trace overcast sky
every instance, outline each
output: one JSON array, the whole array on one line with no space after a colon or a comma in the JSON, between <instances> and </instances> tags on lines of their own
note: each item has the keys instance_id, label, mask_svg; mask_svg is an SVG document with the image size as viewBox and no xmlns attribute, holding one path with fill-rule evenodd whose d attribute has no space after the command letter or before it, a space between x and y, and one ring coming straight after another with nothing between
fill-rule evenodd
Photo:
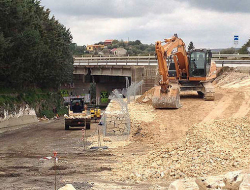
<instances>
[{"instance_id":1,"label":"overcast sky","mask_svg":"<svg viewBox=\"0 0 250 190\"><path fill-rule=\"evenodd\" d=\"M158 40L171 37L175 32L188 45L192 40L196 48L225 48L234 46L233 39L233 35L239 35L239 47L246 43L250 36L250 0L163 0L159 1L155 0L56 0L41 0L42 5L50 9L52 15L68 28L69 28L73 36L73 41L79 45L84 45L91 44L108 39L128 40L135 40L139 39L142 43L153 44Z\"/></svg>"}]
</instances>

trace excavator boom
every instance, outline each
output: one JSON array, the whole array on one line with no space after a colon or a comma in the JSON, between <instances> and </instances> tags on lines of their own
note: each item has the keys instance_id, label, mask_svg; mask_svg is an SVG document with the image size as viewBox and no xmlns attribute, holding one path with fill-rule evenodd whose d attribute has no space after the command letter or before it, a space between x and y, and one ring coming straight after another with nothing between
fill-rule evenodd
<instances>
[{"instance_id":1,"label":"excavator boom","mask_svg":"<svg viewBox=\"0 0 250 190\"><path fill-rule=\"evenodd\" d=\"M165 41L166 45L162 46L160 41L157 41L155 47L158 63L159 74L161 75L161 79L159 82L159 86L155 87L155 91L152 100L152 104L154 108L178 108L181 106L180 103L180 89L178 85L179 84L173 84L169 82L168 72L168 68L166 60L168 56L170 56L174 48L180 48L182 44L183 45L184 45L183 41L175 36L174 36L170 39L166 39Z\"/></svg>"}]
</instances>

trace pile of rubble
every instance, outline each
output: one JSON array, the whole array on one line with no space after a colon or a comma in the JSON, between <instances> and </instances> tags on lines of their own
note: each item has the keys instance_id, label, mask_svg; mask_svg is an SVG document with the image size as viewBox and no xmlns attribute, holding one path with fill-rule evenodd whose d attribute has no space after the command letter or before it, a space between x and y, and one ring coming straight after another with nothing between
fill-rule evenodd
<instances>
[{"instance_id":1,"label":"pile of rubble","mask_svg":"<svg viewBox=\"0 0 250 190\"><path fill-rule=\"evenodd\" d=\"M184 190L182 189L189 190L202 190L220 189L239 190L246 190L250 189L250 176L249 171L245 170L246 171L242 170L243 171L239 171L229 172L224 175L214 176L210 176L206 178L197 178L183 179L177 180L171 183L168 189L169 190Z\"/></svg>"},{"instance_id":2,"label":"pile of rubble","mask_svg":"<svg viewBox=\"0 0 250 190\"><path fill-rule=\"evenodd\" d=\"M122 174L119 178L124 181L128 180L137 181L142 181L150 179L157 179L161 178L170 179L174 179L212 175L216 175L228 171L232 171L248 167L250 162L250 122L248 118L232 118L225 120L218 120L211 123L201 123L193 126L187 133L186 137L177 143L170 143L156 149L134 160L129 159L125 159L122 164L116 172L116 175Z\"/></svg>"},{"instance_id":3,"label":"pile of rubble","mask_svg":"<svg viewBox=\"0 0 250 190\"><path fill-rule=\"evenodd\" d=\"M250 79L249 74L250 73L245 73L237 72L237 70L231 70L224 72L224 73L216 78L213 83L218 87L230 84L235 84L240 82L244 80Z\"/></svg>"}]
</instances>

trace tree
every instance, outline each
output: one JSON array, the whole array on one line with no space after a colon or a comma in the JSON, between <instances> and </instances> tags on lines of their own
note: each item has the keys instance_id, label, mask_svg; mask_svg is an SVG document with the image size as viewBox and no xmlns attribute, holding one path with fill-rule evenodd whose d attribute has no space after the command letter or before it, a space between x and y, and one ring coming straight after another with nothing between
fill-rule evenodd
<instances>
[{"instance_id":1,"label":"tree","mask_svg":"<svg viewBox=\"0 0 250 190\"><path fill-rule=\"evenodd\" d=\"M222 54L234 54L235 52L235 48L231 47L231 48L224 49L219 52Z\"/></svg>"},{"instance_id":2,"label":"tree","mask_svg":"<svg viewBox=\"0 0 250 190\"><path fill-rule=\"evenodd\" d=\"M50 18L50 13L49 9L45 10L40 4L40 1L36 0L18 0L14 1L4 0L0 2L0 68L0 77L1 85L20 88L34 86L50 88L59 86L60 83L70 82L72 80L73 72L73 60L71 48L73 48L71 45L72 37L70 31L56 20L54 16Z\"/></svg>"},{"instance_id":3,"label":"tree","mask_svg":"<svg viewBox=\"0 0 250 190\"><path fill-rule=\"evenodd\" d=\"M120 42L118 40L114 40L113 39L112 44L116 44Z\"/></svg>"},{"instance_id":4,"label":"tree","mask_svg":"<svg viewBox=\"0 0 250 190\"><path fill-rule=\"evenodd\" d=\"M191 41L188 46L188 51L190 51L194 49L195 49L195 47L192 41Z\"/></svg>"},{"instance_id":5,"label":"tree","mask_svg":"<svg viewBox=\"0 0 250 190\"><path fill-rule=\"evenodd\" d=\"M72 43L70 46L71 51L73 55L79 55L77 56L84 55L85 54L87 49L85 45L83 46L77 46L77 44L76 43Z\"/></svg>"},{"instance_id":6,"label":"tree","mask_svg":"<svg viewBox=\"0 0 250 190\"><path fill-rule=\"evenodd\" d=\"M246 44L245 44L239 49L238 53L243 54L248 54L248 52L247 48L250 47L250 39L249 39Z\"/></svg>"},{"instance_id":7,"label":"tree","mask_svg":"<svg viewBox=\"0 0 250 190\"><path fill-rule=\"evenodd\" d=\"M136 40L134 43L136 44L134 45L138 45L142 44L140 40Z\"/></svg>"}]
</instances>

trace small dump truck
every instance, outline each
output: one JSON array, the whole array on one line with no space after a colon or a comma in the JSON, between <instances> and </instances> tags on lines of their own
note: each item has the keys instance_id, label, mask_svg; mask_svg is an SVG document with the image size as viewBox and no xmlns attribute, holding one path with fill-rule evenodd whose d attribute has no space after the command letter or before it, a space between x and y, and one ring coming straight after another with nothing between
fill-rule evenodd
<instances>
[{"instance_id":1,"label":"small dump truck","mask_svg":"<svg viewBox=\"0 0 250 190\"><path fill-rule=\"evenodd\" d=\"M92 108L90 109L91 117L92 119L97 120L95 119L100 119L101 117L101 109L97 108Z\"/></svg>"},{"instance_id":2,"label":"small dump truck","mask_svg":"<svg viewBox=\"0 0 250 190\"><path fill-rule=\"evenodd\" d=\"M68 111L68 115L65 115L65 130L69 130L70 127L84 127L84 125L86 129L90 129L91 119L91 114L88 114L87 110L84 110L84 98L72 98L71 97Z\"/></svg>"}]
</instances>

